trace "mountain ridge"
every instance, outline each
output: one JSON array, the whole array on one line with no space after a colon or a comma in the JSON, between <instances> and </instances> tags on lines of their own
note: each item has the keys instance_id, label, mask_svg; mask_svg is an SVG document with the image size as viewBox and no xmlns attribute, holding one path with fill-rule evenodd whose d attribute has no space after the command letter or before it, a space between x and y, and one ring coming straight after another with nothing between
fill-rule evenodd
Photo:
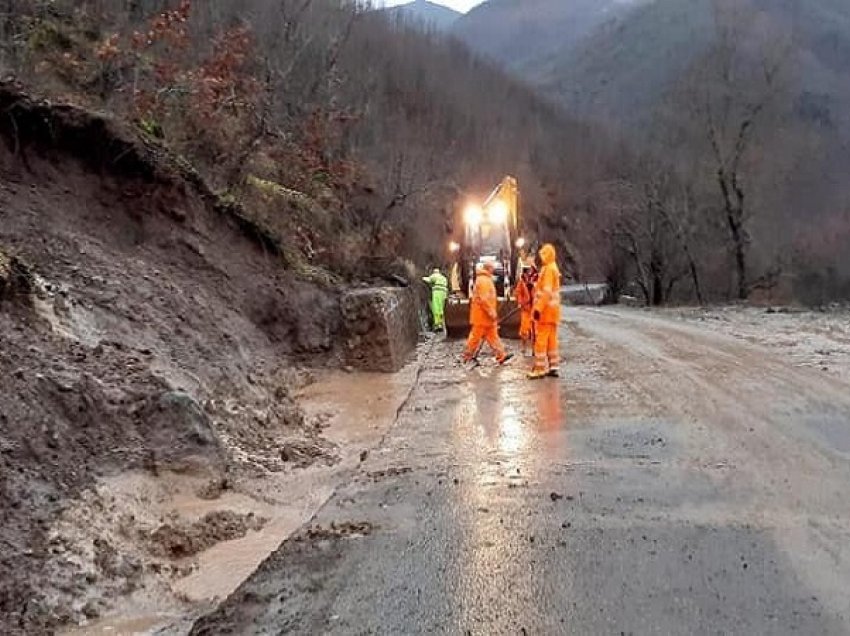
<instances>
[{"instance_id":1,"label":"mountain ridge","mask_svg":"<svg viewBox=\"0 0 850 636\"><path fill-rule=\"evenodd\" d=\"M452 30L453 34L477 52L504 65L512 71L534 74L536 64L556 50L578 43L597 27L641 0L487 0L459 18Z\"/></svg>"},{"instance_id":2,"label":"mountain ridge","mask_svg":"<svg viewBox=\"0 0 850 636\"><path fill-rule=\"evenodd\" d=\"M384 9L391 19L425 26L441 31L450 31L463 14L448 7L425 0L413 0L405 4Z\"/></svg>"}]
</instances>

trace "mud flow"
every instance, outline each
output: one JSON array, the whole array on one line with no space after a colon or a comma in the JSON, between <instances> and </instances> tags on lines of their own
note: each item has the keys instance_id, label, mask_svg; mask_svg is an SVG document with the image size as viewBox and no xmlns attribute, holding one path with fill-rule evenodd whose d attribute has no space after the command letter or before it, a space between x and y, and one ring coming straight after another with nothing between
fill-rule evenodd
<instances>
[{"instance_id":1,"label":"mud flow","mask_svg":"<svg viewBox=\"0 0 850 636\"><path fill-rule=\"evenodd\" d=\"M397 375L328 373L296 394L308 420L322 421L324 437L335 450L332 463L320 462L275 474L243 478L224 489L202 478L171 473L158 476L135 472L100 481L96 488L97 496L64 516L60 531L66 541L73 537L82 546L92 536L108 536L116 553L135 554L145 569L158 575L145 577L138 590L126 597L114 599L106 616L88 620L84 626L61 631L66 634L186 633L194 617L210 609L233 592L282 543L308 524L305 533L331 531L309 527L309 521L342 482L360 464L386 433L412 382L416 363ZM92 506L110 509L116 517L105 519L92 513ZM132 519L133 533L120 526L121 520ZM79 517L88 514L84 524Z\"/></svg>"}]
</instances>

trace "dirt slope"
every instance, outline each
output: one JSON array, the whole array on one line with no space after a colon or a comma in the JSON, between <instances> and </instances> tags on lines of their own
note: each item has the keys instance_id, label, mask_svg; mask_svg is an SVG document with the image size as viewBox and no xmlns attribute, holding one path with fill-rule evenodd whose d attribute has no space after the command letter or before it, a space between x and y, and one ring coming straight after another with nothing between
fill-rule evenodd
<instances>
[{"instance_id":1,"label":"dirt slope","mask_svg":"<svg viewBox=\"0 0 850 636\"><path fill-rule=\"evenodd\" d=\"M139 582L141 565L94 538L95 563L83 563L48 536L51 524L72 497L99 477L135 467L187 471L221 482L242 470L285 470L287 439L322 447L318 431L308 425L290 397L293 362L303 358L320 361L332 356L339 311L335 293L298 280L283 268L273 240L233 210L220 206L199 179L109 120L72 108L33 101L8 84L0 84L0 268L9 273L0 285L0 633L38 633L97 612L109 595L126 592ZM106 579L111 585L93 596L90 590Z\"/></svg>"}]
</instances>

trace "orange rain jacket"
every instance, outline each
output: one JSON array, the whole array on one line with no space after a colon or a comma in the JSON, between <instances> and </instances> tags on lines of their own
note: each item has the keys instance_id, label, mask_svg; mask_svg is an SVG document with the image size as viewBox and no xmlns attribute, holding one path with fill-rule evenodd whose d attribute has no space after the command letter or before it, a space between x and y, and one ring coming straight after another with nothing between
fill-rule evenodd
<instances>
[{"instance_id":1,"label":"orange rain jacket","mask_svg":"<svg viewBox=\"0 0 850 636\"><path fill-rule=\"evenodd\" d=\"M535 290L534 312L539 312L540 316L539 323L543 325L556 325L560 324L561 310L560 296L561 276L556 260L556 253L553 245L547 244L540 249L540 254L543 265Z\"/></svg>"},{"instance_id":2,"label":"orange rain jacket","mask_svg":"<svg viewBox=\"0 0 850 636\"><path fill-rule=\"evenodd\" d=\"M487 269L482 269L477 275L470 306L470 322L472 326L478 326L491 327L496 325L498 320L498 303L496 290L492 275Z\"/></svg>"},{"instance_id":3,"label":"orange rain jacket","mask_svg":"<svg viewBox=\"0 0 850 636\"><path fill-rule=\"evenodd\" d=\"M532 307L533 299L525 280L521 280L517 286L516 291L517 304L518 303L523 311L532 312Z\"/></svg>"}]
</instances>

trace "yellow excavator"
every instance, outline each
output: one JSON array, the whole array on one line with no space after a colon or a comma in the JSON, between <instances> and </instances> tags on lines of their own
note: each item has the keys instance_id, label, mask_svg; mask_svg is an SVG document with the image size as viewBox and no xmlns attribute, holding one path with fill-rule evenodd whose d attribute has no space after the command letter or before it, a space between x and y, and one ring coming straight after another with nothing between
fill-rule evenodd
<instances>
[{"instance_id":1,"label":"yellow excavator","mask_svg":"<svg viewBox=\"0 0 850 636\"><path fill-rule=\"evenodd\" d=\"M519 192L517 180L507 175L483 203L470 203L463 212L462 235L454 238L449 247L452 258L450 273L450 295L447 301L445 316L447 335L452 338L465 337L469 330L469 305L476 269L488 261L495 265L495 280L499 301L499 314L502 337L519 338L520 315L513 291L513 284L519 270L514 268L519 252L525 245L525 240L519 235Z\"/></svg>"}]
</instances>

